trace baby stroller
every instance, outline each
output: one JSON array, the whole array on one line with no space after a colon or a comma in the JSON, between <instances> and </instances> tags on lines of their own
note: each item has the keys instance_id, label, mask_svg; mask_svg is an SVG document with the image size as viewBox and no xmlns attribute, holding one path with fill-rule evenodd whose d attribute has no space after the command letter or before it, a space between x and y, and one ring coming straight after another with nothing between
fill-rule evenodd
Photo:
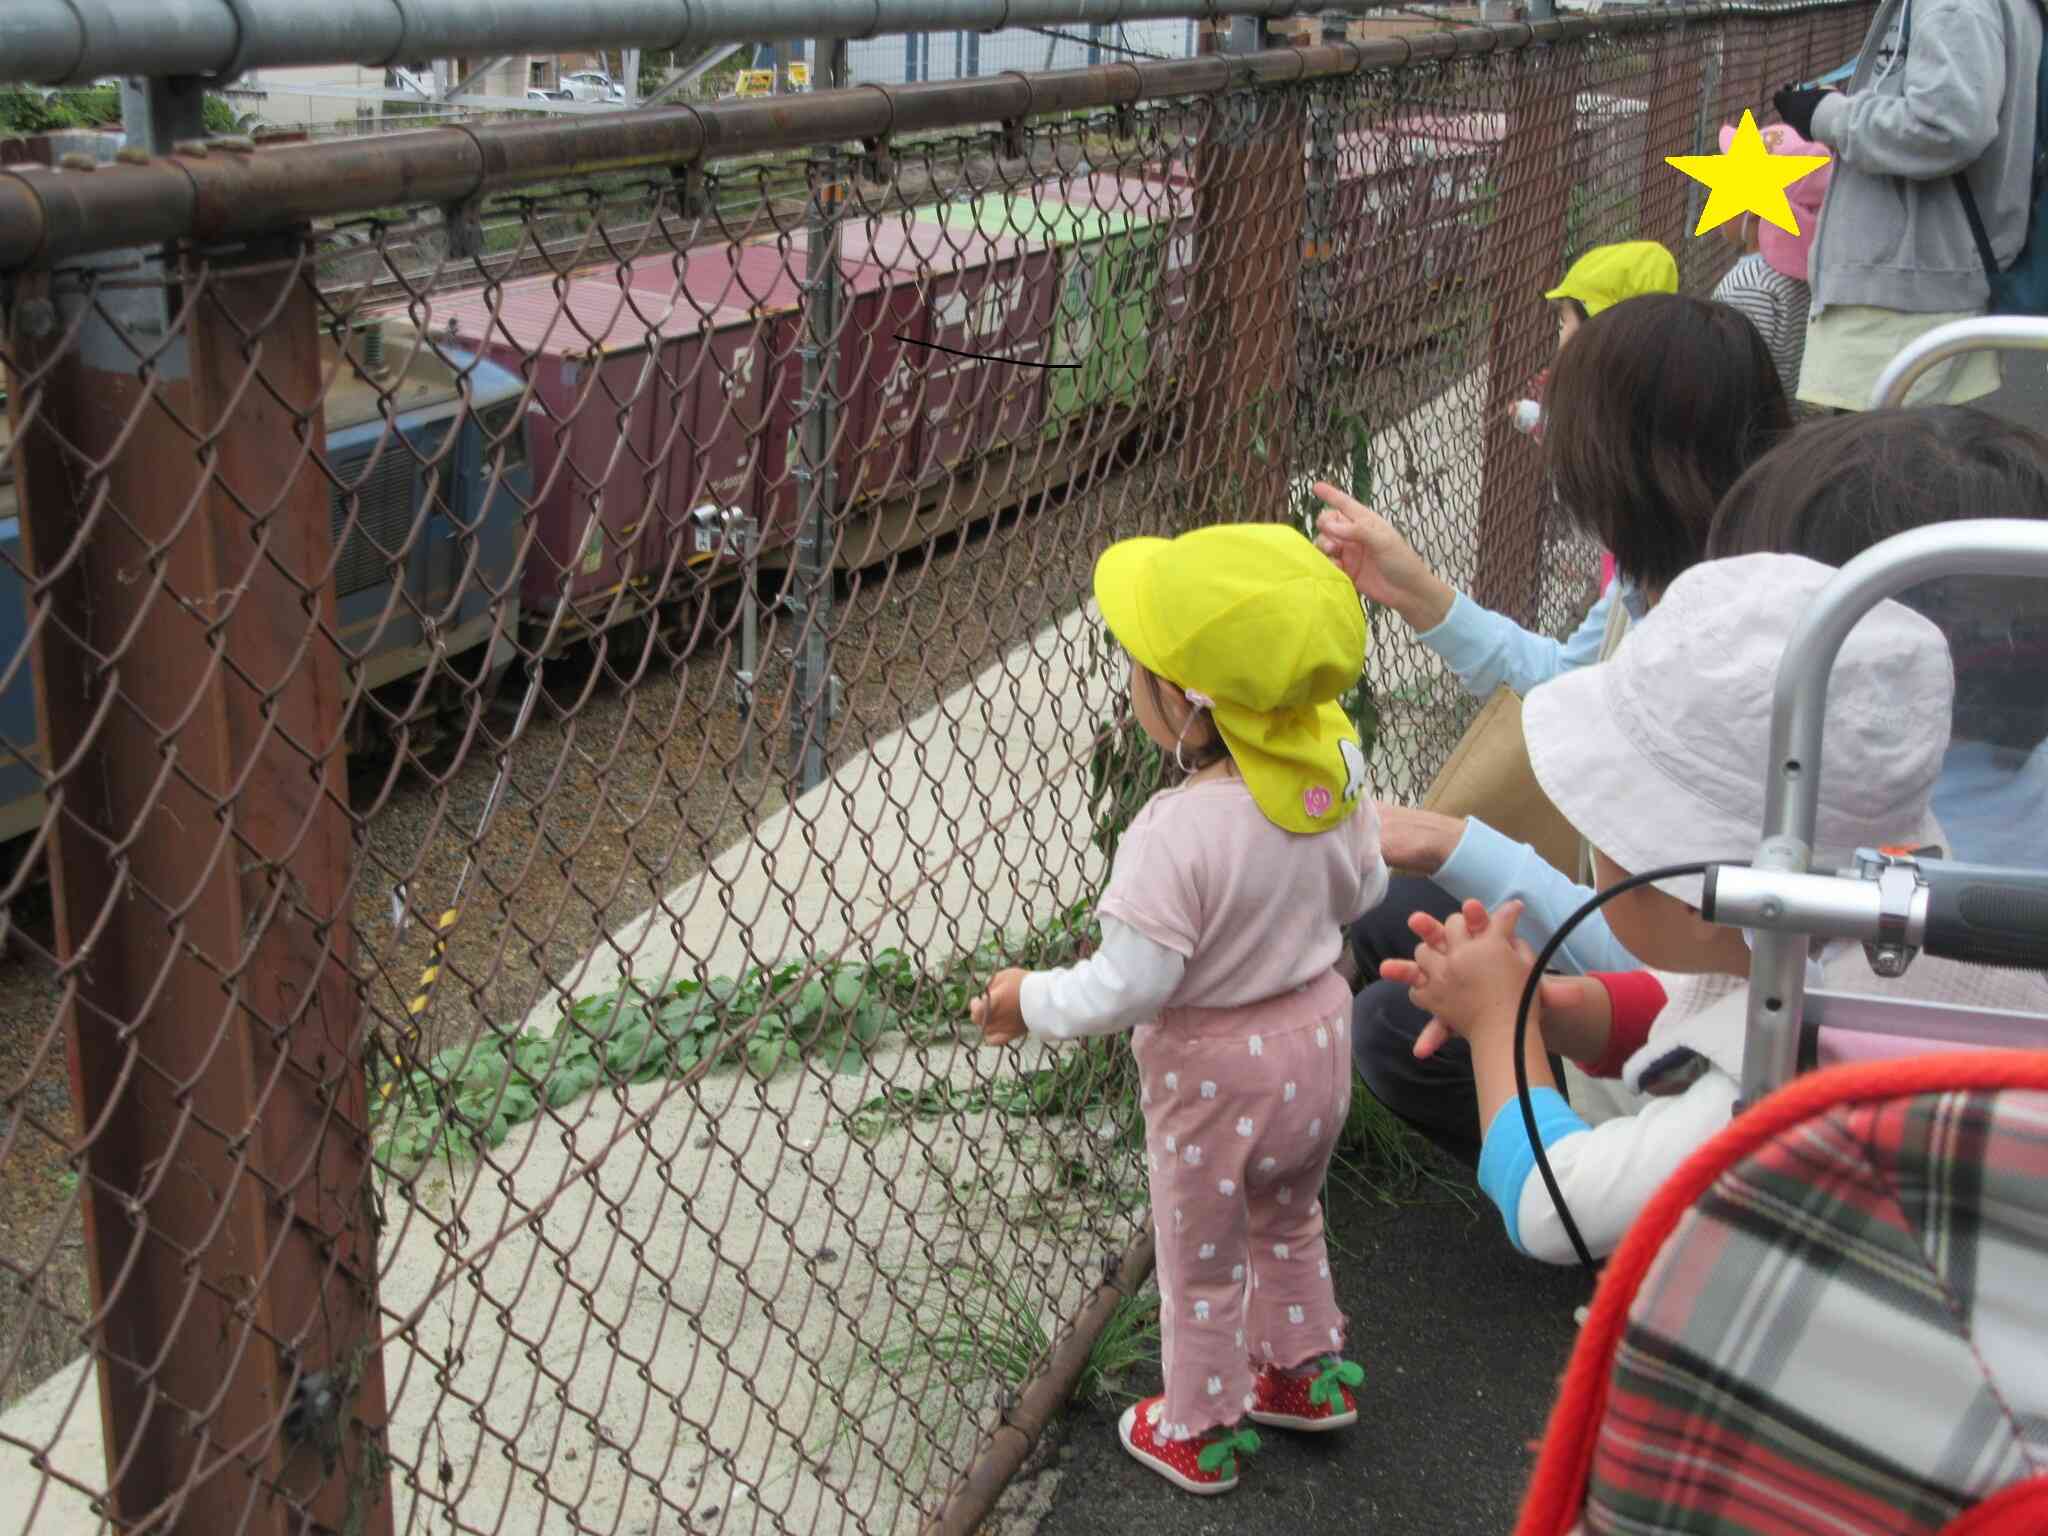
<instances>
[{"instance_id":1,"label":"baby stroller","mask_svg":"<svg viewBox=\"0 0 2048 1536\"><path fill-rule=\"evenodd\" d=\"M1766 836L1753 866L1717 870L1703 915L1756 931L1742 1112L1665 1186L1611 1259L1569 1365L1517 1526L1518 1536L1744 1532L1748 1536L2012 1536L2048 1532L2048 1018L1805 991L1809 939L1859 939L1879 975L1899 975L1918 952L2040 969L2048 966L2048 880L2038 872L1994 870L1872 849L1846 877L1808 872L1827 672L1853 622L1884 597L1937 574L2048 574L2048 523L1984 521L1924 529L1888 541L1850 563L1806 620L1778 675ZM2002 318L1941 327L1899 357L1879 385L1879 405L1899 400L1924 368L1977 345L2048 347L2048 322Z\"/></svg>"}]
</instances>

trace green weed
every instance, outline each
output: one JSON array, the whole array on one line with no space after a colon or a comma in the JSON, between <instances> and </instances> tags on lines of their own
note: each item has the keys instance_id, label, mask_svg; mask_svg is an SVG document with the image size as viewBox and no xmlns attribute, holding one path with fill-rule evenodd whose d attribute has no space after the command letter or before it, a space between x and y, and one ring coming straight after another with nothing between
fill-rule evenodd
<instances>
[{"instance_id":1,"label":"green weed","mask_svg":"<svg viewBox=\"0 0 2048 1536\"><path fill-rule=\"evenodd\" d=\"M1066 964L1100 936L1082 903L1013 941L997 935L930 974L901 949L883 950L867 963L790 963L773 970L755 968L736 978L684 979L655 994L623 989L579 999L566 1008L554 1029L471 1041L442 1050L420 1068L383 1073L372 1085L375 1158L388 1171L409 1171L439 1157L464 1158L501 1145L513 1128L598 1090L678 1078L701 1069L742 1068L767 1081L805 1058L833 1074L860 1075L877 1043L892 1033L916 1041L957 1037L966 1020L972 995L1005 963L1039 967ZM1056 1080L1024 1091L1052 1114L1076 1113L1087 1091L1073 1063L1063 1063ZM936 1099L903 1104L905 1112L944 1114L958 1108Z\"/></svg>"},{"instance_id":2,"label":"green weed","mask_svg":"<svg viewBox=\"0 0 2048 1536\"><path fill-rule=\"evenodd\" d=\"M1323 1202L1326 1240L1333 1254L1357 1256L1348 1244L1342 1222L1332 1212L1332 1195L1341 1192L1364 1204L1391 1207L1450 1199L1471 1209L1472 1193L1469 1179L1447 1173L1420 1136L1383 1107L1360 1082L1354 1079L1351 1108L1327 1177Z\"/></svg>"},{"instance_id":3,"label":"green weed","mask_svg":"<svg viewBox=\"0 0 2048 1536\"><path fill-rule=\"evenodd\" d=\"M567 1009L555 1031L473 1041L441 1051L423 1067L390 1079L378 1089L377 1158L387 1169L412 1168L440 1155L463 1156L502 1144L512 1128L535 1118L543 1107L560 1108L602 1086L622 1087L682 1076L707 1063L744 1067L766 1081L807 1055L834 1073L865 1072L867 1053L894 1022L861 967L840 966L805 975L806 967L792 963L773 972L753 971L740 978L686 979L653 996L617 991L578 1000Z\"/></svg>"},{"instance_id":4,"label":"green weed","mask_svg":"<svg viewBox=\"0 0 2048 1536\"><path fill-rule=\"evenodd\" d=\"M948 1118L991 1111L1007 1116L1043 1120L1074 1119L1096 1132L1109 1131L1116 1148L1134 1153L1143 1145L1143 1122L1138 1102L1138 1072L1126 1042L1113 1039L1085 1039L1059 1049L1044 1066L1000 1077L990 1083L966 1086L935 1082L915 1088L892 1088L862 1103L849 1118L849 1130L869 1141L910 1120Z\"/></svg>"},{"instance_id":5,"label":"green weed","mask_svg":"<svg viewBox=\"0 0 2048 1536\"><path fill-rule=\"evenodd\" d=\"M29 133L121 126L122 116L120 92L117 86L99 86L47 91L27 86L0 87L0 132ZM204 126L209 134L228 135L247 132L255 120L238 112L224 97L208 93L201 102Z\"/></svg>"}]
</instances>

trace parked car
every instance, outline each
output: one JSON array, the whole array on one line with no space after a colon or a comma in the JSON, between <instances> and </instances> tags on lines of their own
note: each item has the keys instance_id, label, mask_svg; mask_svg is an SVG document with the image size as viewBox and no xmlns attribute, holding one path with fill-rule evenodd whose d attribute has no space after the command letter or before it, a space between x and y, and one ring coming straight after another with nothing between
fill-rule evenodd
<instances>
[{"instance_id":1,"label":"parked car","mask_svg":"<svg viewBox=\"0 0 2048 1536\"><path fill-rule=\"evenodd\" d=\"M601 71L583 71L562 76L556 94L558 98L587 102L624 101L623 87Z\"/></svg>"}]
</instances>

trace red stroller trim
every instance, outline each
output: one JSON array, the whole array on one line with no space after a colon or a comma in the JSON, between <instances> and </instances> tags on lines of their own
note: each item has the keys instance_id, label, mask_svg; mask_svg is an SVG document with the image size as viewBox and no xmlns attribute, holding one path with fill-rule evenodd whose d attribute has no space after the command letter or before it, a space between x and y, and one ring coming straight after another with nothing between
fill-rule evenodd
<instances>
[{"instance_id":1,"label":"red stroller trim","mask_svg":"<svg viewBox=\"0 0 2048 1536\"><path fill-rule=\"evenodd\" d=\"M1679 1168L1638 1217L1606 1267L1566 1371L1515 1530L1517 1536L1565 1536L1581 1518L1596 1441L1604 1418L1614 1358L1640 1283L1684 1214L1721 1176L1784 1131L1843 1106L1952 1091L2015 1089L2048 1091L2048 1051L1970 1051L1837 1067L1799 1078L1738 1117ZM2006 1526L1957 1523L1955 1536L2003 1536ZM2028 1485L2023 1483L1976 1508L1985 1511Z\"/></svg>"},{"instance_id":2,"label":"red stroller trim","mask_svg":"<svg viewBox=\"0 0 2048 1536\"><path fill-rule=\"evenodd\" d=\"M1943 1530L1940 1536L2037 1536L2048 1527L2048 1476L2037 1476L2009 1486L1965 1512Z\"/></svg>"}]
</instances>

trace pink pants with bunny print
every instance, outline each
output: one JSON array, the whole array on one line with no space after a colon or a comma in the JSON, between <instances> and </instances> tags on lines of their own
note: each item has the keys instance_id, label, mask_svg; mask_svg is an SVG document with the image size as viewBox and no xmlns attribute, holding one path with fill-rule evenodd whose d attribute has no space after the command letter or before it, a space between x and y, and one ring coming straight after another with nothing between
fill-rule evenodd
<instances>
[{"instance_id":1,"label":"pink pants with bunny print","mask_svg":"<svg viewBox=\"0 0 2048 1536\"><path fill-rule=\"evenodd\" d=\"M1252 1404L1254 1366L1293 1367L1341 1349L1347 1321L1336 1307L1319 1201L1325 1174L1351 1102L1350 989L1333 971L1292 993L1241 1008L1175 1008L1135 1032L1134 1051L1140 1070L1161 1310L1166 1435L1179 1439L1238 1421Z\"/></svg>"}]
</instances>

